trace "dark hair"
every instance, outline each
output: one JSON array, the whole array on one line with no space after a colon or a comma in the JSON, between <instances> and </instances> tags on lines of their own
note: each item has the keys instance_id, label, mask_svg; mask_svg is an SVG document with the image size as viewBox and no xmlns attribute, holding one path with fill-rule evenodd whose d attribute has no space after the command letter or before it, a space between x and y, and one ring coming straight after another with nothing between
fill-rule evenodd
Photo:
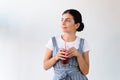
<instances>
[{"instance_id":1,"label":"dark hair","mask_svg":"<svg viewBox=\"0 0 120 80\"><path fill-rule=\"evenodd\" d=\"M78 29L76 30L79 32L83 30L84 28L84 23L82 21L82 17L80 12L74 9L69 9L65 11L64 11L62 15L68 13L72 15L76 25L76 23L80 23L80 25Z\"/></svg>"}]
</instances>

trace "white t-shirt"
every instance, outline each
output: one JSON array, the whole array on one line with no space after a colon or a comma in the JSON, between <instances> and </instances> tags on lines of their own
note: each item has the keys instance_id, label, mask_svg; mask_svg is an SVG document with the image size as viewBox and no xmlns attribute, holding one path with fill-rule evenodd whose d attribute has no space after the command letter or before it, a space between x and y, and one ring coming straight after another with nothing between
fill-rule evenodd
<instances>
[{"instance_id":1,"label":"white t-shirt","mask_svg":"<svg viewBox=\"0 0 120 80\"><path fill-rule=\"evenodd\" d=\"M72 47L75 47L77 50L79 47L80 41L80 37L77 36L75 40L71 42L66 42L66 48L68 49ZM58 47L59 48L65 48L65 41L61 38L61 34L60 36L55 36ZM50 38L46 46L48 48L53 51L53 45L52 38ZM87 42L84 38L83 52L89 51L89 47Z\"/></svg>"}]
</instances>

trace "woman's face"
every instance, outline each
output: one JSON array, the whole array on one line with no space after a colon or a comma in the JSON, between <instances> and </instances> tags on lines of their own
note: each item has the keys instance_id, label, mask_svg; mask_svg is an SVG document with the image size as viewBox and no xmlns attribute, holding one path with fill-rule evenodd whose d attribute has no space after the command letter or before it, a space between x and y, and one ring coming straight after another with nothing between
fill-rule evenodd
<instances>
[{"instance_id":1,"label":"woman's face","mask_svg":"<svg viewBox=\"0 0 120 80\"><path fill-rule=\"evenodd\" d=\"M68 13L66 13L62 15L61 24L62 31L65 32L69 33L72 32L76 32L76 30L79 26L76 24L75 23L72 15Z\"/></svg>"}]
</instances>

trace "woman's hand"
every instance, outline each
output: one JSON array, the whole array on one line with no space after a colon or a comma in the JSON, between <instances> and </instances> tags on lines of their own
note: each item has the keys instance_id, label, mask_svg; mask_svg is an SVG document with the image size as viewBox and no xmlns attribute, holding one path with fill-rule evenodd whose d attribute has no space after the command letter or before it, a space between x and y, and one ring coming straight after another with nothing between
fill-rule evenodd
<instances>
[{"instance_id":1,"label":"woman's hand","mask_svg":"<svg viewBox=\"0 0 120 80\"><path fill-rule=\"evenodd\" d=\"M61 48L62 49L59 49L55 57L56 60L62 59L60 60L66 60L66 56L67 58L66 54L65 49Z\"/></svg>"},{"instance_id":2,"label":"woman's hand","mask_svg":"<svg viewBox=\"0 0 120 80\"><path fill-rule=\"evenodd\" d=\"M74 56L76 56L76 57L80 54L76 48L74 47L70 47L72 48L69 48L67 52L69 54L67 56L70 58Z\"/></svg>"}]
</instances>

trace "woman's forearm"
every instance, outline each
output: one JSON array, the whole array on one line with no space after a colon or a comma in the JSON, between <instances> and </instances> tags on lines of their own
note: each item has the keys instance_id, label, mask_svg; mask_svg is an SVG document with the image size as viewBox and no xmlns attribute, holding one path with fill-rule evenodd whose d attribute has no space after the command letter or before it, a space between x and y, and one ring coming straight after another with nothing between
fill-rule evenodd
<instances>
[{"instance_id":1,"label":"woman's forearm","mask_svg":"<svg viewBox=\"0 0 120 80\"><path fill-rule=\"evenodd\" d=\"M84 75L88 74L89 70L89 64L86 62L81 54L80 53L77 57L77 59L79 66L80 69L83 74Z\"/></svg>"},{"instance_id":2,"label":"woman's forearm","mask_svg":"<svg viewBox=\"0 0 120 80\"><path fill-rule=\"evenodd\" d=\"M56 62L57 61L55 57L55 56L49 59L50 60L45 60L44 63L44 69L47 70L53 66Z\"/></svg>"}]
</instances>

